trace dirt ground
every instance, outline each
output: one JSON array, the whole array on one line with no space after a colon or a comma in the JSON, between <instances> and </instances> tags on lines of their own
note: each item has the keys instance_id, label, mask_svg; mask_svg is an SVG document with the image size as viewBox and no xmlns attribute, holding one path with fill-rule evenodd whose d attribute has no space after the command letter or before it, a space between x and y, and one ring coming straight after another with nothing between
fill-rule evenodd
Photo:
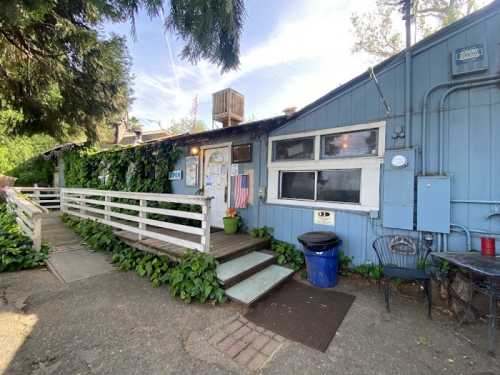
<instances>
[{"instance_id":1,"label":"dirt ground","mask_svg":"<svg viewBox=\"0 0 500 375\"><path fill-rule=\"evenodd\" d=\"M194 374L238 374L246 371L214 349L207 341L225 322L243 312L242 307L232 303L219 307L187 305L172 298L165 287L153 289L149 282L132 273L113 272L68 284L62 284L44 269L0 274L0 374ZM259 372L266 374L500 374L500 361L486 354L486 325L482 323L464 326L455 331L456 322L440 309L434 309L433 321L426 319L424 299L397 294L393 299L391 314L385 312L382 296L376 285L344 278L336 289L356 295L356 300L326 352L319 352L294 342L287 342Z\"/></svg>"}]
</instances>

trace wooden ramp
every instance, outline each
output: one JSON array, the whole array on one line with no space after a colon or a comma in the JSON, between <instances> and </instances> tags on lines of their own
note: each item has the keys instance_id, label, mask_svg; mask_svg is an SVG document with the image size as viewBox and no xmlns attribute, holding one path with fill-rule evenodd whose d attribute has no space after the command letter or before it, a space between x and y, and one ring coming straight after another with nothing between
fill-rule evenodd
<instances>
[{"instance_id":1,"label":"wooden ramp","mask_svg":"<svg viewBox=\"0 0 500 375\"><path fill-rule=\"evenodd\" d=\"M228 235L221 231L211 232L210 254L220 261L225 261L233 258L252 250L266 249L269 245L269 241L261 238L254 238L247 234L238 234ZM174 259L179 259L186 252L186 248L170 243L150 238L139 240L138 235L127 231L114 231L115 235L128 245L137 249L161 255L166 255ZM197 236L172 230L162 229L161 233L182 239L193 241L197 241Z\"/></svg>"}]
</instances>

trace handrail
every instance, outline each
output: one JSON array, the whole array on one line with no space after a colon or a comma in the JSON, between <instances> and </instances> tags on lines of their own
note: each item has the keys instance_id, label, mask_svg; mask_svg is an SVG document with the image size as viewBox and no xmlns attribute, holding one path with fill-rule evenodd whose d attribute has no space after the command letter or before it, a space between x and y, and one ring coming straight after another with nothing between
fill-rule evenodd
<instances>
[{"instance_id":1,"label":"handrail","mask_svg":"<svg viewBox=\"0 0 500 375\"><path fill-rule=\"evenodd\" d=\"M44 187L15 187L14 189L30 198L35 204L37 204L48 212L49 209L56 210L60 209L60 188Z\"/></svg>"},{"instance_id":2,"label":"handrail","mask_svg":"<svg viewBox=\"0 0 500 375\"><path fill-rule=\"evenodd\" d=\"M145 238L150 238L204 252L210 252L210 231L209 214L211 197L172 194L144 193L76 188L61 188L60 199L62 212L82 218L95 220L103 224L126 231L137 234L140 241ZM196 205L201 206L201 212L194 212L187 210L179 210L148 206L148 202L173 203ZM198 220L201 224L199 227L180 223L172 220L174 218ZM188 234L188 236L178 236L178 232Z\"/></svg>"},{"instance_id":3,"label":"handrail","mask_svg":"<svg viewBox=\"0 0 500 375\"><path fill-rule=\"evenodd\" d=\"M41 250L42 240L42 218L44 213L44 209L38 206L31 201L25 198L16 188L9 187L4 189L8 208L16 217L16 221L26 235L32 239L33 243L33 248L37 251Z\"/></svg>"}]
</instances>

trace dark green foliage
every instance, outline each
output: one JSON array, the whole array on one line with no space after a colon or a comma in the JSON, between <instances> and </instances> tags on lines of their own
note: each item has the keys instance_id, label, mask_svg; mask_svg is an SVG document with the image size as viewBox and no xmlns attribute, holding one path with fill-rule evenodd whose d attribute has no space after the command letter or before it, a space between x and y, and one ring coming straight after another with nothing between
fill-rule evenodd
<instances>
[{"instance_id":1,"label":"dark green foliage","mask_svg":"<svg viewBox=\"0 0 500 375\"><path fill-rule=\"evenodd\" d=\"M31 186L36 183L42 186L51 184L54 170L54 164L53 160L46 160L39 155L43 152L46 151L55 145L55 140L49 136L37 135L30 137L23 136L13 137L4 136L5 130L1 125L0 119L0 174L11 176L17 178L16 185L21 186Z\"/></svg>"},{"instance_id":2,"label":"dark green foliage","mask_svg":"<svg viewBox=\"0 0 500 375\"><path fill-rule=\"evenodd\" d=\"M65 167L65 182L67 187L99 188L97 189L143 192L171 193L171 188L167 173L175 168L175 164L181 153L180 149L176 149L172 144L164 142L158 142L137 147L100 152L84 147L65 153L64 157ZM108 174L107 181L98 179L100 174Z\"/></svg>"},{"instance_id":3,"label":"dark green foliage","mask_svg":"<svg viewBox=\"0 0 500 375\"><path fill-rule=\"evenodd\" d=\"M17 224L13 215L8 212L5 204L0 204L0 272L14 271L24 269L34 268L44 264L48 257L49 249L45 244L39 252L32 249L33 244L30 238L24 235Z\"/></svg>"},{"instance_id":4,"label":"dark green foliage","mask_svg":"<svg viewBox=\"0 0 500 375\"><path fill-rule=\"evenodd\" d=\"M352 272L366 278L377 280L381 278L382 272L382 270L380 266L374 264L368 263L357 266L352 271Z\"/></svg>"},{"instance_id":5,"label":"dark green foliage","mask_svg":"<svg viewBox=\"0 0 500 375\"><path fill-rule=\"evenodd\" d=\"M226 297L216 277L216 263L213 257L202 253L189 251L182 259L179 264L175 264L165 256L159 256L135 250L122 242L113 234L110 228L91 220L84 220L76 219L68 215L63 215L63 221L77 232L93 250L106 250L112 252L112 260L121 271L135 271L140 277L148 277L154 287L169 283L173 295L179 297L189 304L194 299L202 303L209 301L214 304L224 302Z\"/></svg>"},{"instance_id":6,"label":"dark green foliage","mask_svg":"<svg viewBox=\"0 0 500 375\"><path fill-rule=\"evenodd\" d=\"M250 235L254 238L259 238L272 239L273 228L265 226L264 227L256 228L255 228L250 231Z\"/></svg>"},{"instance_id":7,"label":"dark green foliage","mask_svg":"<svg viewBox=\"0 0 500 375\"><path fill-rule=\"evenodd\" d=\"M187 43L182 52L182 56L190 61L195 62L203 58L221 66L223 72L239 66L239 40L243 22L244 12L244 0L207 0L203 1L195 0L170 0L170 15L167 20L167 26L177 32Z\"/></svg>"},{"instance_id":8,"label":"dark green foliage","mask_svg":"<svg viewBox=\"0 0 500 375\"><path fill-rule=\"evenodd\" d=\"M346 255L345 254L344 252L340 250L339 252L338 259L338 266L339 274L343 276L347 276L352 273L352 260L353 258Z\"/></svg>"},{"instance_id":9,"label":"dark green foliage","mask_svg":"<svg viewBox=\"0 0 500 375\"><path fill-rule=\"evenodd\" d=\"M244 14L244 0L173 0L169 1L161 0L2 0L0 15L0 121L10 134L24 134L45 133L60 139L84 133L89 140L95 140L99 129L122 120L131 101L129 59L124 38L102 32L107 22L130 22L135 33L135 19L142 7L151 18L166 14L165 25L187 43L182 53L183 57L193 62L206 59L220 66L223 71L236 68L239 63L239 42Z\"/></svg>"},{"instance_id":10,"label":"dark green foliage","mask_svg":"<svg viewBox=\"0 0 500 375\"><path fill-rule=\"evenodd\" d=\"M84 133L91 140L96 139L98 127L107 122L119 121L130 103L129 74L129 60L124 38L113 36L106 38L97 29L106 18L111 18L115 9L99 1L74 1L4 0L0 14L0 78L1 123L9 134L27 134L44 133L59 139Z\"/></svg>"},{"instance_id":11,"label":"dark green foliage","mask_svg":"<svg viewBox=\"0 0 500 375\"><path fill-rule=\"evenodd\" d=\"M173 295L179 297L187 303L191 303L194 299L201 303L210 302L213 304L225 302L226 298L223 290L216 276L216 262L213 256L199 252L192 251L188 251L182 258L178 265L171 269L169 277L170 289Z\"/></svg>"},{"instance_id":12,"label":"dark green foliage","mask_svg":"<svg viewBox=\"0 0 500 375\"><path fill-rule=\"evenodd\" d=\"M300 251L296 249L294 245L282 241L276 240L272 240L272 250L278 254L277 260L278 264L290 266L294 271L298 271L303 267L305 263L304 254Z\"/></svg>"}]
</instances>

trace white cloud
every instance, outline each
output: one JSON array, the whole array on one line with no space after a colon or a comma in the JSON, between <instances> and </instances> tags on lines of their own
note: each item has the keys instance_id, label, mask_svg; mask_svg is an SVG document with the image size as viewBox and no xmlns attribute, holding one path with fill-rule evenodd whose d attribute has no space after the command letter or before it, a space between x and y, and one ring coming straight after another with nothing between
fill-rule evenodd
<instances>
[{"instance_id":1,"label":"white cloud","mask_svg":"<svg viewBox=\"0 0 500 375\"><path fill-rule=\"evenodd\" d=\"M269 34L268 38L242 51L240 69L220 76L217 67L204 61L195 66L182 62L176 66L178 85L175 78L149 74L145 72L136 72L135 85L136 100L131 114L145 118L161 119L164 124L173 119L188 115L195 95L199 96L200 102L210 103L212 93L236 83L239 79L258 74L263 69L285 67L294 69L294 74L280 81L274 82L276 90L262 95L262 103L255 103L256 108L249 108L246 113L255 113L258 118L265 117L278 113L285 107L291 105L304 106L340 84L352 78L367 68L367 64L357 56L352 56L350 52L353 41L351 33L350 16L353 11L363 10L370 1L346 1L316 0L301 3L300 9L289 9L280 22Z\"/></svg>"}]
</instances>

